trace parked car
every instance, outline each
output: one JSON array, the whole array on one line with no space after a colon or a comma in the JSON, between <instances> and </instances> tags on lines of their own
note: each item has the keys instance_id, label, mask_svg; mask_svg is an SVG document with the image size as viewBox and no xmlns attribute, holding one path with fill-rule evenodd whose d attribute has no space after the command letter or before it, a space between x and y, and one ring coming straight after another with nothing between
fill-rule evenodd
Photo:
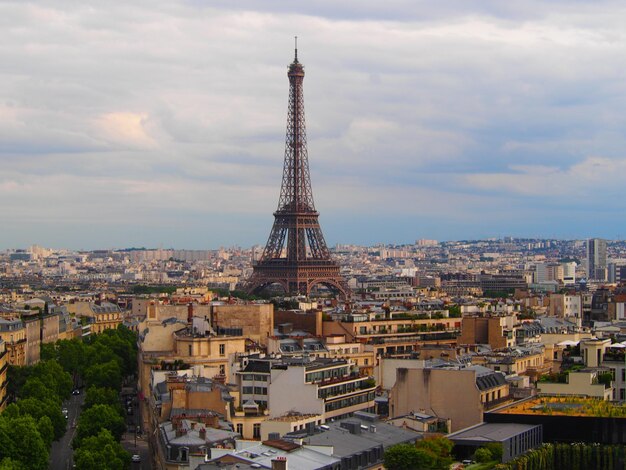
<instances>
[{"instance_id":1,"label":"parked car","mask_svg":"<svg viewBox=\"0 0 626 470\"><path fill-rule=\"evenodd\" d=\"M141 456L138 454L134 454L131 459L133 463L134 462L141 462Z\"/></svg>"}]
</instances>

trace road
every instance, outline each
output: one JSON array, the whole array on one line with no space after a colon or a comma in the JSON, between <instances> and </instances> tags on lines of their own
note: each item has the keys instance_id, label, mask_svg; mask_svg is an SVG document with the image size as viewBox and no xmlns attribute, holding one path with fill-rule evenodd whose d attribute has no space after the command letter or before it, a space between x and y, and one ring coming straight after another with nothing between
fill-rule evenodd
<instances>
[{"instance_id":1,"label":"road","mask_svg":"<svg viewBox=\"0 0 626 470\"><path fill-rule=\"evenodd\" d=\"M134 431L142 427L137 425L141 423L140 408L136 398L134 398L131 406L132 414L127 413L128 407L125 406L126 424L127 431L123 436L121 442L122 446L132 455L139 455L141 459L140 463L134 461L131 465L131 470L151 470L151 464L149 447L145 434L136 435ZM131 396L136 397L136 389Z\"/></svg>"},{"instance_id":2,"label":"road","mask_svg":"<svg viewBox=\"0 0 626 470\"><path fill-rule=\"evenodd\" d=\"M73 452L72 443L76 430L76 426L84 399L82 392L80 395L72 395L70 399L63 403L63 407L68 409L67 429L65 435L60 439L52 443L50 454L50 459L49 470L58 470L71 469L73 464L72 457Z\"/></svg>"}]
</instances>

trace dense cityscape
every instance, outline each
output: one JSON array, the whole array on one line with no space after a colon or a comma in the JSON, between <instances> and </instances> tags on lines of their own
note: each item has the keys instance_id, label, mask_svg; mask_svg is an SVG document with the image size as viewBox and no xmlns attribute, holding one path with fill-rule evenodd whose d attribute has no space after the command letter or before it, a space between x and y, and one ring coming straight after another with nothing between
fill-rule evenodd
<instances>
[{"instance_id":1,"label":"dense cityscape","mask_svg":"<svg viewBox=\"0 0 626 470\"><path fill-rule=\"evenodd\" d=\"M50 457L88 468L99 453L81 448L80 438L120 440L118 463L143 468L229 468L233 461L242 468L306 468L394 468L394 452L412 450L435 436L447 436L450 446L437 465L514 462L553 443L594 442L611 449L611 459L620 460L624 426L626 391L626 290L621 285L626 269L624 241L519 239L441 241L420 239L411 245L337 246L331 250L351 291L350 298L340 298L323 286L306 295L249 294L245 287L262 247L195 250L130 248L115 250L77 251L33 246L0 253L0 331L3 369L2 407L26 415L23 406L41 393L31 382L38 372L22 373L53 361L64 368L70 383L55 405L36 412L35 418L64 414L61 430L54 429ZM82 364L75 341L90 349L102 339L109 351L102 360L85 352ZM99 415L94 426L86 412L96 406L112 408L110 423ZM112 332L137 338L122 349ZM62 452L73 438L75 453ZM570 425L579 418L594 426ZM113 352L123 359L111 363Z\"/></svg>"}]
</instances>

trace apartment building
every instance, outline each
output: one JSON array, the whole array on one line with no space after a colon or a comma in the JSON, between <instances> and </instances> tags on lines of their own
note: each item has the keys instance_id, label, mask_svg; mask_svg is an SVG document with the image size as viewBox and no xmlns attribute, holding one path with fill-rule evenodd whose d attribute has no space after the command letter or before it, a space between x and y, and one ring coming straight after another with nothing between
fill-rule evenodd
<instances>
[{"instance_id":1,"label":"apartment building","mask_svg":"<svg viewBox=\"0 0 626 470\"><path fill-rule=\"evenodd\" d=\"M450 420L451 431L456 431L481 423L483 411L490 409L510 399L509 386L502 373L493 371L480 366L458 367L441 365L432 367L427 364L413 368L397 367L396 372L396 379L389 395L389 418L394 418L407 415L417 411Z\"/></svg>"},{"instance_id":2,"label":"apartment building","mask_svg":"<svg viewBox=\"0 0 626 470\"><path fill-rule=\"evenodd\" d=\"M8 396L7 393L7 370L9 365L7 355L6 345L4 341L0 339L0 413L6 408Z\"/></svg>"},{"instance_id":3,"label":"apartment building","mask_svg":"<svg viewBox=\"0 0 626 470\"><path fill-rule=\"evenodd\" d=\"M26 329L23 322L18 318L0 318L0 339L4 342L6 349L6 359L9 364L15 366L22 366L26 365Z\"/></svg>"},{"instance_id":4,"label":"apartment building","mask_svg":"<svg viewBox=\"0 0 626 470\"><path fill-rule=\"evenodd\" d=\"M345 335L346 342L357 342L371 346L375 357L387 356L408 357L422 345L430 343L454 343L461 329L461 318L447 318L429 314L390 314L391 318L384 318L385 315L364 314L356 314L335 316L335 320L323 321L323 336L328 337L335 335Z\"/></svg>"},{"instance_id":5,"label":"apartment building","mask_svg":"<svg viewBox=\"0 0 626 470\"><path fill-rule=\"evenodd\" d=\"M368 376L360 373L355 364L348 360L324 358L312 358L306 356L298 358L272 358L250 357L243 368L238 374L242 403L255 403L270 410L270 417L275 417L296 411L300 413L322 415L321 423L331 418L341 417L360 410L373 410L376 386L374 380Z\"/></svg>"},{"instance_id":6,"label":"apartment building","mask_svg":"<svg viewBox=\"0 0 626 470\"><path fill-rule=\"evenodd\" d=\"M461 333L458 340L459 345L484 344L489 344L494 349L501 349L515 346L516 342L516 338L515 333L517 321L516 316L510 315L487 315L483 316L466 316L462 318L462 322Z\"/></svg>"}]
</instances>

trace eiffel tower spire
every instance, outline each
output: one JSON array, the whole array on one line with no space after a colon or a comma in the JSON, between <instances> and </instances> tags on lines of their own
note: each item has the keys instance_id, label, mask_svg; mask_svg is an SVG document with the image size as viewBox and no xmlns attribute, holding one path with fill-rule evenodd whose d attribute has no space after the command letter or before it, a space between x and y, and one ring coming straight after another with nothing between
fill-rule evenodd
<instances>
[{"instance_id":1,"label":"eiffel tower spire","mask_svg":"<svg viewBox=\"0 0 626 470\"><path fill-rule=\"evenodd\" d=\"M318 219L319 214L315 209L310 179L306 133L303 92L304 66L298 61L296 36L295 58L288 68L289 90L289 101L283 174L278 206L274 214L275 220L261 258L257 264L253 266L253 273L246 286L249 292L259 291L271 284L280 284L287 294L309 294L314 285L323 284L332 288L344 296L348 295L349 289L345 281L339 272L339 265L332 259L321 230Z\"/></svg>"}]
</instances>

